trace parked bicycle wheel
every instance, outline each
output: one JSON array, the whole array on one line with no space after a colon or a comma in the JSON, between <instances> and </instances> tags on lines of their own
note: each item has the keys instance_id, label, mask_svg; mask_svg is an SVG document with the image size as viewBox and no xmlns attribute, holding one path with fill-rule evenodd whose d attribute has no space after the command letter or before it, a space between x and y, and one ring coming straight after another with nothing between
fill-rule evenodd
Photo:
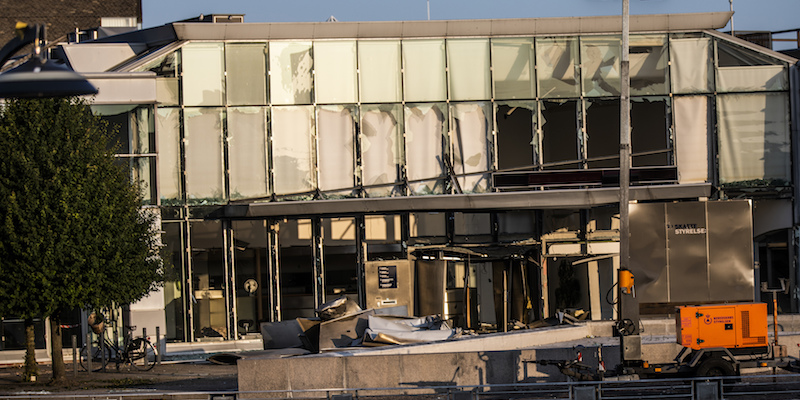
<instances>
[{"instance_id":1,"label":"parked bicycle wheel","mask_svg":"<svg viewBox=\"0 0 800 400\"><path fill-rule=\"evenodd\" d=\"M104 346L101 348L98 342L92 342L92 355L91 359L92 373L100 370L110 362L112 357L112 351L108 346ZM84 371L88 371L88 350L86 344L81 348L80 355L80 364Z\"/></svg>"},{"instance_id":2,"label":"parked bicycle wheel","mask_svg":"<svg viewBox=\"0 0 800 400\"><path fill-rule=\"evenodd\" d=\"M154 346L147 340L143 338L136 338L129 343L126 349L128 360L137 370L144 371L152 369L155 364L156 358L156 354Z\"/></svg>"}]
</instances>

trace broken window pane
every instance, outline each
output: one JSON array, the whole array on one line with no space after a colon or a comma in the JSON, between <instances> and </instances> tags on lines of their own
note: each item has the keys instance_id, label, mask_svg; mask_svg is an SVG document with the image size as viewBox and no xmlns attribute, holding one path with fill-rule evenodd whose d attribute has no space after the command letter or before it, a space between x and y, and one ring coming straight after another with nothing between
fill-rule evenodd
<instances>
[{"instance_id":1,"label":"broken window pane","mask_svg":"<svg viewBox=\"0 0 800 400\"><path fill-rule=\"evenodd\" d=\"M669 43L670 53L670 70L672 82L672 91L675 93L698 93L709 92L711 87L711 78L710 69L711 67L710 38L694 38L680 39L672 38Z\"/></svg>"},{"instance_id":2,"label":"broken window pane","mask_svg":"<svg viewBox=\"0 0 800 400\"><path fill-rule=\"evenodd\" d=\"M320 106L317 113L318 133L318 155L319 189L323 191L351 188L355 187L355 169L354 146L356 123L356 117L355 108L348 106Z\"/></svg>"},{"instance_id":3,"label":"broken window pane","mask_svg":"<svg viewBox=\"0 0 800 400\"><path fill-rule=\"evenodd\" d=\"M361 127L360 144L362 167L362 182L368 195L372 197L384 197L396 194L397 189L395 185L399 180L399 171L402 159L402 109L400 105L393 104L389 105L366 105L361 108Z\"/></svg>"},{"instance_id":4,"label":"broken window pane","mask_svg":"<svg viewBox=\"0 0 800 400\"><path fill-rule=\"evenodd\" d=\"M356 64L356 43L353 39L349 41L318 41L314 43L314 57L316 61L314 74L315 80L314 94L317 103L357 103Z\"/></svg>"},{"instance_id":5,"label":"broken window pane","mask_svg":"<svg viewBox=\"0 0 800 400\"><path fill-rule=\"evenodd\" d=\"M578 103L575 99L567 101L541 101L541 131L542 161L547 169L580 168L578 125Z\"/></svg>"},{"instance_id":6,"label":"broken window pane","mask_svg":"<svg viewBox=\"0 0 800 400\"><path fill-rule=\"evenodd\" d=\"M673 102L673 110L675 122L675 155L680 183L702 183L708 181L708 146L707 142L709 134L708 129L708 96L675 96Z\"/></svg>"},{"instance_id":7,"label":"broken window pane","mask_svg":"<svg viewBox=\"0 0 800 400\"><path fill-rule=\"evenodd\" d=\"M266 125L266 109L262 107L238 107L228 109L227 121L228 125L227 135L229 168L230 194L232 200L244 198L254 198L265 197L269 195L267 168Z\"/></svg>"},{"instance_id":8,"label":"broken window pane","mask_svg":"<svg viewBox=\"0 0 800 400\"><path fill-rule=\"evenodd\" d=\"M269 42L270 98L272 104L311 104L311 97L313 60L311 54L311 42Z\"/></svg>"},{"instance_id":9,"label":"broken window pane","mask_svg":"<svg viewBox=\"0 0 800 400\"><path fill-rule=\"evenodd\" d=\"M718 64L718 67L754 66L780 65L783 64L766 55L739 46L722 40L716 40Z\"/></svg>"},{"instance_id":10,"label":"broken window pane","mask_svg":"<svg viewBox=\"0 0 800 400\"><path fill-rule=\"evenodd\" d=\"M739 185L756 186L771 185L780 186L787 185L791 180L791 170L788 107L788 95L784 93L761 94L721 95L717 97L719 136L719 155L720 181L725 184L735 183Z\"/></svg>"},{"instance_id":11,"label":"broken window pane","mask_svg":"<svg viewBox=\"0 0 800 400\"><path fill-rule=\"evenodd\" d=\"M586 131L587 141L586 145L590 168L619 168L620 122L620 99L592 99L585 102L586 114Z\"/></svg>"},{"instance_id":12,"label":"broken window pane","mask_svg":"<svg viewBox=\"0 0 800 400\"><path fill-rule=\"evenodd\" d=\"M538 164L535 159L535 149L538 147L534 139L534 117L536 110L535 103L529 102L509 102L497 104L496 122L497 152L498 169L502 170L526 167Z\"/></svg>"},{"instance_id":13,"label":"broken window pane","mask_svg":"<svg viewBox=\"0 0 800 400\"><path fill-rule=\"evenodd\" d=\"M530 99L535 97L535 85L534 70L535 56L533 38L515 38L511 39L492 39L492 70L496 99Z\"/></svg>"},{"instance_id":14,"label":"broken window pane","mask_svg":"<svg viewBox=\"0 0 800 400\"><path fill-rule=\"evenodd\" d=\"M490 103L451 103L452 160L454 173L458 176L458 182L463 193L479 193L488 191L489 174L480 172L488 172L491 168L491 157L492 111Z\"/></svg>"},{"instance_id":15,"label":"broken window pane","mask_svg":"<svg viewBox=\"0 0 800 400\"><path fill-rule=\"evenodd\" d=\"M271 132L272 162L274 185L274 192L280 195L302 193L312 191L315 186L314 170L312 149L314 132L314 109L310 106L299 106L295 107L272 107Z\"/></svg>"},{"instance_id":16,"label":"broken window pane","mask_svg":"<svg viewBox=\"0 0 800 400\"><path fill-rule=\"evenodd\" d=\"M446 101L446 79L445 74L446 68L444 39L432 39L430 40L403 40L402 45L404 74L403 79L405 101L409 102L428 101Z\"/></svg>"},{"instance_id":17,"label":"broken window pane","mask_svg":"<svg viewBox=\"0 0 800 400\"><path fill-rule=\"evenodd\" d=\"M400 40L386 41L369 41L363 40L358 42L358 51L360 80L361 102L367 103L388 102L398 102L402 101L401 92Z\"/></svg>"},{"instance_id":18,"label":"broken window pane","mask_svg":"<svg viewBox=\"0 0 800 400\"><path fill-rule=\"evenodd\" d=\"M669 94L668 84L667 67L666 35L633 35L630 38L629 50L631 95Z\"/></svg>"},{"instance_id":19,"label":"broken window pane","mask_svg":"<svg viewBox=\"0 0 800 400\"><path fill-rule=\"evenodd\" d=\"M223 45L219 43L191 43L183 46L182 53L183 104L189 106L218 106L223 105L224 83L223 85L224 73Z\"/></svg>"},{"instance_id":20,"label":"broken window pane","mask_svg":"<svg viewBox=\"0 0 800 400\"><path fill-rule=\"evenodd\" d=\"M156 121L158 133L157 137L158 153L157 159L158 165L158 183L161 200L161 205L174 205L180 203L181 198L180 185L181 170L180 135L180 116L181 110L178 108L158 108Z\"/></svg>"},{"instance_id":21,"label":"broken window pane","mask_svg":"<svg viewBox=\"0 0 800 400\"><path fill-rule=\"evenodd\" d=\"M664 97L651 97L647 98L631 98L631 132L632 166L636 167L649 166L664 166L671 165L671 157L669 132L668 125L670 121L668 99ZM617 147L617 154L620 148Z\"/></svg>"},{"instance_id":22,"label":"broken window pane","mask_svg":"<svg viewBox=\"0 0 800 400\"><path fill-rule=\"evenodd\" d=\"M223 114L224 110L219 108L184 108L184 135L186 195L190 204L216 204L224 199L224 183L222 137L223 130L222 125Z\"/></svg>"},{"instance_id":23,"label":"broken window pane","mask_svg":"<svg viewBox=\"0 0 800 400\"><path fill-rule=\"evenodd\" d=\"M447 46L450 99L455 100L491 100L491 90L489 58L490 47L488 39L447 39Z\"/></svg>"},{"instance_id":24,"label":"broken window pane","mask_svg":"<svg viewBox=\"0 0 800 400\"><path fill-rule=\"evenodd\" d=\"M581 55L583 86L583 92L585 96L618 96L620 92L620 63L621 45L619 37L604 36L598 37L581 37Z\"/></svg>"},{"instance_id":25,"label":"broken window pane","mask_svg":"<svg viewBox=\"0 0 800 400\"><path fill-rule=\"evenodd\" d=\"M578 75L576 61L578 57L578 49L577 38L563 37L565 38L536 38L536 64L539 89L539 97L546 98L552 98L575 97L579 96Z\"/></svg>"},{"instance_id":26,"label":"broken window pane","mask_svg":"<svg viewBox=\"0 0 800 400\"><path fill-rule=\"evenodd\" d=\"M266 92L266 55L267 49L265 43L243 44L226 44L226 79L227 105L263 105L267 103Z\"/></svg>"},{"instance_id":27,"label":"broken window pane","mask_svg":"<svg viewBox=\"0 0 800 400\"><path fill-rule=\"evenodd\" d=\"M447 143L446 137L447 131L447 106L441 102L431 104L407 104L405 110L405 117L406 163L406 172L412 194L440 194L444 192L444 183L443 179L446 175L444 160L446 156L445 150Z\"/></svg>"}]
</instances>

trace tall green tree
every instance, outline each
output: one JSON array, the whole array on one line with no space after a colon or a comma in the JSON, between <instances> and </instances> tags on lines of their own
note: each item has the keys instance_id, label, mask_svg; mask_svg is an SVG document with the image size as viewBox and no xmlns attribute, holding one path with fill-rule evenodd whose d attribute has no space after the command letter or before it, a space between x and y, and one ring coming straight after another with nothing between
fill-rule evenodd
<instances>
[{"instance_id":1,"label":"tall green tree","mask_svg":"<svg viewBox=\"0 0 800 400\"><path fill-rule=\"evenodd\" d=\"M60 312L78 307L92 309L135 302L157 288L163 278L163 270L159 256L159 245L154 216L142 209L139 184L131 182L129 172L115 161L110 135L100 118L93 115L87 102L76 98L52 99L10 99L0 108L0 278L0 315L11 315L31 321L35 317L49 317L54 381L66 380L62 354ZM26 365L26 377L34 373L33 346L29 346L26 358L33 360L31 366Z\"/></svg>"}]
</instances>

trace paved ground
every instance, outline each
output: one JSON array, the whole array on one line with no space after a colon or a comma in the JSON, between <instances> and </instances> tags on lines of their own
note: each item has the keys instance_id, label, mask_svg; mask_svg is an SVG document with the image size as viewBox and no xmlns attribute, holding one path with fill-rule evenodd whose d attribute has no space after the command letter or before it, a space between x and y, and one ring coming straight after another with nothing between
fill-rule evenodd
<instances>
[{"instance_id":1,"label":"paved ground","mask_svg":"<svg viewBox=\"0 0 800 400\"><path fill-rule=\"evenodd\" d=\"M218 365L203 361L197 362L169 363L155 366L151 371L141 372L122 366L118 372L112 365L106 372L89 373L81 371L74 375L71 365L67 365L67 384L56 386L49 384L52 376L50 365L39 365L40 374L36 382L21 382L22 368L19 366L7 366L0 368L0 397L36 393L46 394L93 393L107 393L111 391L124 392L153 392L237 391L237 371L235 365Z\"/></svg>"}]
</instances>

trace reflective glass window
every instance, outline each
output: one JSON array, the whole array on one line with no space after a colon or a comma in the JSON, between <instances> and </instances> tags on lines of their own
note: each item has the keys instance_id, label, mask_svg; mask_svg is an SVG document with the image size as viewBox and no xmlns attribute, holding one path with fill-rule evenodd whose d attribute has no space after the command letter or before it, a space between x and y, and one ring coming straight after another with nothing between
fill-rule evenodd
<instances>
[{"instance_id":1,"label":"reflective glass window","mask_svg":"<svg viewBox=\"0 0 800 400\"><path fill-rule=\"evenodd\" d=\"M187 323L184 291L186 279L184 264L185 255L183 250L186 248L183 237L183 223L162 223L161 228L163 232L161 238L164 248L163 253L169 262L171 273L166 276L170 277L164 281L164 292L166 332L165 333L167 340L178 341L187 341L185 328Z\"/></svg>"},{"instance_id":2,"label":"reflective glass window","mask_svg":"<svg viewBox=\"0 0 800 400\"><path fill-rule=\"evenodd\" d=\"M449 76L449 91L451 100L491 100L490 64L489 60L490 48L488 39L447 39L447 57Z\"/></svg>"},{"instance_id":3,"label":"reflective glass window","mask_svg":"<svg viewBox=\"0 0 800 400\"><path fill-rule=\"evenodd\" d=\"M621 43L618 37L601 36L597 37L581 37L581 55L583 90L584 96L618 96L620 92L620 69Z\"/></svg>"},{"instance_id":4,"label":"reflective glass window","mask_svg":"<svg viewBox=\"0 0 800 400\"><path fill-rule=\"evenodd\" d=\"M227 286L225 249L221 221L200 221L190 223L191 269L191 287L194 336L198 338L229 338L227 311L228 297L226 293Z\"/></svg>"},{"instance_id":5,"label":"reflective glass window","mask_svg":"<svg viewBox=\"0 0 800 400\"><path fill-rule=\"evenodd\" d=\"M337 190L355 187L355 167L354 146L356 134L356 112L354 107L346 106L319 106L317 113L318 145L318 155L319 189L323 191Z\"/></svg>"},{"instance_id":6,"label":"reflective glass window","mask_svg":"<svg viewBox=\"0 0 800 400\"><path fill-rule=\"evenodd\" d=\"M314 53L315 65L314 69L315 85L314 90L316 103L357 103L356 54L356 41L316 41L314 45Z\"/></svg>"},{"instance_id":7,"label":"reflective glass window","mask_svg":"<svg viewBox=\"0 0 800 400\"><path fill-rule=\"evenodd\" d=\"M399 181L399 171L403 156L402 145L402 110L401 105L366 105L361 108L361 125L360 144L362 168L362 182L368 195L376 197L382 197L389 196L397 192L397 187L393 185Z\"/></svg>"},{"instance_id":8,"label":"reflective glass window","mask_svg":"<svg viewBox=\"0 0 800 400\"><path fill-rule=\"evenodd\" d=\"M412 194L439 194L444 192L444 183L442 179L446 172L444 161L446 154L445 150L447 145L447 106L442 103L428 103L424 104L407 104L405 108L405 128L406 172Z\"/></svg>"},{"instance_id":9,"label":"reflective glass window","mask_svg":"<svg viewBox=\"0 0 800 400\"><path fill-rule=\"evenodd\" d=\"M189 204L217 204L225 198L224 189L223 154L223 130L222 123L224 110L219 108L185 108L184 113L184 138L186 190L187 197Z\"/></svg>"},{"instance_id":10,"label":"reflective glass window","mask_svg":"<svg viewBox=\"0 0 800 400\"><path fill-rule=\"evenodd\" d=\"M254 198L265 197L269 195L267 168L267 161L266 128L267 124L266 109L262 107L232 107L228 109L227 120L228 127L227 131L230 195L231 199Z\"/></svg>"},{"instance_id":11,"label":"reflective glass window","mask_svg":"<svg viewBox=\"0 0 800 400\"><path fill-rule=\"evenodd\" d=\"M158 164L158 187L162 205L171 205L178 204L181 199L180 181L181 177L180 124L180 118L181 110L178 108L158 108L156 121L158 154L157 156Z\"/></svg>"},{"instance_id":12,"label":"reflective glass window","mask_svg":"<svg viewBox=\"0 0 800 400\"><path fill-rule=\"evenodd\" d=\"M481 103L459 103L451 104L451 131L452 163L455 174L459 175L458 182L463 193L480 193L488 190L489 173L485 173L491 169L491 150L493 146L491 139L492 131L492 109L489 103L479 102Z\"/></svg>"},{"instance_id":13,"label":"reflective glass window","mask_svg":"<svg viewBox=\"0 0 800 400\"><path fill-rule=\"evenodd\" d=\"M237 43L226 45L226 77L227 105L263 105L267 103L266 88L266 55L267 49L265 43Z\"/></svg>"},{"instance_id":14,"label":"reflective glass window","mask_svg":"<svg viewBox=\"0 0 800 400\"><path fill-rule=\"evenodd\" d=\"M313 148L314 129L314 109L310 106L298 106L296 107L273 107L271 119L271 130L272 162L274 185L275 194L291 194L309 192L315 188Z\"/></svg>"},{"instance_id":15,"label":"reflective glass window","mask_svg":"<svg viewBox=\"0 0 800 400\"><path fill-rule=\"evenodd\" d=\"M313 60L311 53L311 42L269 42L269 78L270 100L272 104L311 104L312 77Z\"/></svg>"},{"instance_id":16,"label":"reflective glass window","mask_svg":"<svg viewBox=\"0 0 800 400\"><path fill-rule=\"evenodd\" d=\"M446 101L446 76L445 45L443 39L433 39L429 40L406 40L402 41L404 98L406 102L428 101Z\"/></svg>"},{"instance_id":17,"label":"reflective glass window","mask_svg":"<svg viewBox=\"0 0 800 400\"><path fill-rule=\"evenodd\" d=\"M224 84L224 68L223 43L189 43L182 48L182 80L183 104L189 106L223 106Z\"/></svg>"},{"instance_id":18,"label":"reflective glass window","mask_svg":"<svg viewBox=\"0 0 800 400\"><path fill-rule=\"evenodd\" d=\"M576 37L560 37L558 38L536 38L536 60L539 97L550 98L576 97L580 94L579 81L579 75L577 66L578 52L578 42Z\"/></svg>"},{"instance_id":19,"label":"reflective glass window","mask_svg":"<svg viewBox=\"0 0 800 400\"><path fill-rule=\"evenodd\" d=\"M492 47L492 52L491 56L494 87L494 98L499 99L529 99L535 97L535 86L534 70L535 60L534 43L532 38L515 38L511 39L493 39L491 43Z\"/></svg>"},{"instance_id":20,"label":"reflective glass window","mask_svg":"<svg viewBox=\"0 0 800 400\"><path fill-rule=\"evenodd\" d=\"M367 103L390 102L400 102L402 98L401 93L401 72L400 41L396 40L390 41L371 41L363 40L358 42L358 51L360 82L361 102Z\"/></svg>"},{"instance_id":21,"label":"reflective glass window","mask_svg":"<svg viewBox=\"0 0 800 400\"><path fill-rule=\"evenodd\" d=\"M632 35L629 42L630 78L630 94L638 95L665 94L669 93L667 66L668 62L667 58L666 35Z\"/></svg>"}]
</instances>

